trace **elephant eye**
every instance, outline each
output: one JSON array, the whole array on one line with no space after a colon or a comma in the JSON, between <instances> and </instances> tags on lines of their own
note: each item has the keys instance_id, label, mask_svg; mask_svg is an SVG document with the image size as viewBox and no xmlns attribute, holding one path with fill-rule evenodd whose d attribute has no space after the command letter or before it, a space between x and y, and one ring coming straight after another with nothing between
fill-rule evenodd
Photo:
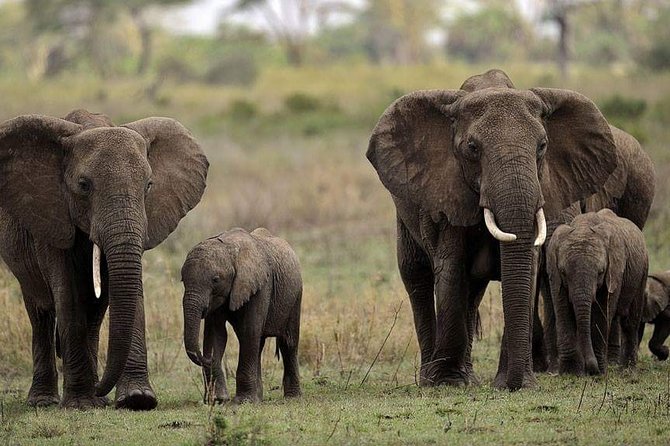
<instances>
[{"instance_id":1,"label":"elephant eye","mask_svg":"<svg viewBox=\"0 0 670 446\"><path fill-rule=\"evenodd\" d=\"M548 141L544 140L540 142L537 147L537 155L538 159L542 157L546 151L547 147L547 142Z\"/></svg>"},{"instance_id":2,"label":"elephant eye","mask_svg":"<svg viewBox=\"0 0 670 446\"><path fill-rule=\"evenodd\" d=\"M217 276L212 277L212 283L217 284L220 282L220 278L217 274Z\"/></svg>"},{"instance_id":3,"label":"elephant eye","mask_svg":"<svg viewBox=\"0 0 670 446\"><path fill-rule=\"evenodd\" d=\"M146 183L145 191L147 194L151 189L153 185L153 182L150 180Z\"/></svg>"},{"instance_id":4,"label":"elephant eye","mask_svg":"<svg viewBox=\"0 0 670 446\"><path fill-rule=\"evenodd\" d=\"M471 140L472 141L468 141L466 149L466 156L471 159L475 160L479 159L480 155L480 150L479 145L475 142Z\"/></svg>"},{"instance_id":5,"label":"elephant eye","mask_svg":"<svg viewBox=\"0 0 670 446\"><path fill-rule=\"evenodd\" d=\"M78 181L78 185L79 189L82 193L86 194L90 193L90 192L92 188L91 181L87 178L81 177Z\"/></svg>"}]
</instances>

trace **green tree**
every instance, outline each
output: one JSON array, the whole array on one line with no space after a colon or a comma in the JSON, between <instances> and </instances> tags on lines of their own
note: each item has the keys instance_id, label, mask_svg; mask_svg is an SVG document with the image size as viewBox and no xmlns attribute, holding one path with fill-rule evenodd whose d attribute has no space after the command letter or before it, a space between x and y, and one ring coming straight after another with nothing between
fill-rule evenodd
<instances>
[{"instance_id":1,"label":"green tree","mask_svg":"<svg viewBox=\"0 0 670 446\"><path fill-rule=\"evenodd\" d=\"M515 8L514 3L492 2L488 6L479 8L472 12L468 12L457 15L448 28L447 41L447 50L450 55L462 58L470 62L497 61L508 59L517 56L525 56L531 39L532 33L530 27Z\"/></svg>"}]
</instances>

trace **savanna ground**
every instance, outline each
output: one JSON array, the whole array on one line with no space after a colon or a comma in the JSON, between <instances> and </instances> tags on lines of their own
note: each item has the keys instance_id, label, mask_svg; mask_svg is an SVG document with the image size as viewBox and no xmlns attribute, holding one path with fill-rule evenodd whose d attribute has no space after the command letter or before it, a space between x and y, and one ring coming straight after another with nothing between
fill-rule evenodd
<instances>
[{"instance_id":1,"label":"savanna ground","mask_svg":"<svg viewBox=\"0 0 670 446\"><path fill-rule=\"evenodd\" d=\"M94 78L64 79L35 84L22 79L0 79L0 119L28 112L63 116L73 107L105 112L119 124L149 115L174 116L191 128L207 152L211 165L205 197L163 245L145 254L145 297L150 376L159 399L158 409L145 414L108 409L84 412L30 408L24 403L31 377L30 328L16 281L4 267L0 267L0 434L4 444L483 444L667 444L670 440L670 365L653 360L643 342L637 371L610 370L608 377L580 378L540 375L538 388L514 393L492 389L503 324L498 283L491 284L481 307L482 336L474 345L475 368L483 384L464 388L419 388L416 384L418 356L410 308L396 267L394 213L390 198L365 159L366 140L380 113L397 96L418 88L457 88L466 77L490 67L439 64L422 67L340 67L266 70L253 88L247 90L186 84L164 86L148 100L143 82L118 80L104 84ZM263 225L289 241L300 255L305 286L300 349L303 398L286 402L281 396L281 363L275 359L273 341L265 350L263 364L265 401L257 405L207 407L203 405L200 372L185 356L182 339L180 267L189 249L198 241L234 226L250 229ZM670 76L577 69L565 84L543 66L521 65L504 67L518 87L558 86L576 89L600 103L609 118L640 137L655 162L659 181L655 203L646 231L653 270L670 268L669 231L670 167ZM228 355L229 390L234 390L236 342L232 336Z\"/></svg>"}]
</instances>

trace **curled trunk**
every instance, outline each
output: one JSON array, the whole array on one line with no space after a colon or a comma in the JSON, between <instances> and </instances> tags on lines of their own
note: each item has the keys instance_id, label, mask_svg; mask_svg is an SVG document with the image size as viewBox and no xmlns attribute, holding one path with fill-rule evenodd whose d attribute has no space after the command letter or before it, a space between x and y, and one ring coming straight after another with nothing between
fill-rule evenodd
<instances>
[{"instance_id":1,"label":"curled trunk","mask_svg":"<svg viewBox=\"0 0 670 446\"><path fill-rule=\"evenodd\" d=\"M203 308L197 295L187 294L184 298L184 303L183 307L184 315L184 343L187 355L193 363L199 366L203 366L203 361L202 354L199 343L200 326L203 312Z\"/></svg>"}]
</instances>

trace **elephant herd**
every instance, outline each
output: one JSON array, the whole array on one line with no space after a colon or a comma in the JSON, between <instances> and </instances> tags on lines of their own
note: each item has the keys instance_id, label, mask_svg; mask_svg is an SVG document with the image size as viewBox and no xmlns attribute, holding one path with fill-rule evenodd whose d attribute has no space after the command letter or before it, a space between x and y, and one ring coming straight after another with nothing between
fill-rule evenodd
<instances>
[{"instance_id":1,"label":"elephant herd","mask_svg":"<svg viewBox=\"0 0 670 446\"><path fill-rule=\"evenodd\" d=\"M478 320L478 308L490 280L501 280L504 329L495 386L514 390L535 384L534 372L547 370L579 374L604 372L609 361L633 367L646 321L656 325L649 347L660 360L669 357L664 342L670 333L670 272L649 275L643 229L654 196L655 180L652 162L633 137L610 125L592 101L573 91L546 88L516 89L504 71L494 70L468 78L458 90L420 90L397 99L382 115L371 136L367 156L396 207L398 267L411 304L421 357L420 385L478 383L472 364L472 347ZM37 406L57 404L70 409L106 406L108 393L116 386L115 407L136 410L153 409L158 402L148 378L142 279L142 253L160 244L200 200L206 187L208 162L197 141L177 120L149 117L117 127L105 116L78 109L62 119L38 115L23 115L0 124L0 255L18 280L32 328L33 378L27 403ZM236 228L201 242L189 252L182 270L185 351L191 360L202 367L211 402L229 400L221 359L227 343L226 322L232 326L240 342L235 402L262 400L260 357L266 337L275 337L284 363L283 393L288 397L300 395L298 349L302 284L299 261L287 242L260 228L250 232ZM108 360L102 376L98 376L99 327L109 307ZM56 355L63 360L62 399L59 395ZM203 349L199 347L200 321L204 319Z\"/></svg>"}]
</instances>

